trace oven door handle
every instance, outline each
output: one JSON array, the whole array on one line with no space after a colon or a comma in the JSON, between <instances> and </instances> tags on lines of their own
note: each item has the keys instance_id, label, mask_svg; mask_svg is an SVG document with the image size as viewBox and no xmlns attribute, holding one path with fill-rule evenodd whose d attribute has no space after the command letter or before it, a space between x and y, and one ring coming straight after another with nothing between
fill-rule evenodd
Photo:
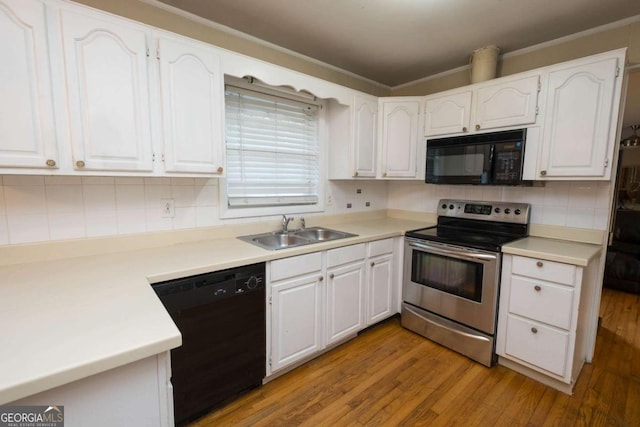
<instances>
[{"instance_id":1,"label":"oven door handle","mask_svg":"<svg viewBox=\"0 0 640 427\"><path fill-rule=\"evenodd\" d=\"M472 334L459 330L451 328L443 324L434 321L420 314L420 313L404 304L403 308L412 314L418 317L422 320L439 328L441 328L453 333L454 334L464 336L476 340L486 342L490 342L490 339L486 337L474 334Z\"/></svg>"},{"instance_id":2,"label":"oven door handle","mask_svg":"<svg viewBox=\"0 0 640 427\"><path fill-rule=\"evenodd\" d=\"M408 242L409 247L420 249L442 255L450 256L460 258L474 259L479 260L488 261L492 261L497 259L497 255L483 254L473 252L457 251L447 249L428 245L411 241L412 242Z\"/></svg>"}]
</instances>

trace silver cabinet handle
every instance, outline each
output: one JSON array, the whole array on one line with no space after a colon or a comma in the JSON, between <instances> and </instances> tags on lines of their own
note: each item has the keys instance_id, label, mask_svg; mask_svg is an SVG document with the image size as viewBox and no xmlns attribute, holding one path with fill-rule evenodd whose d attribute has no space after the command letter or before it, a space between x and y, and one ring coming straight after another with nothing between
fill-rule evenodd
<instances>
[{"instance_id":1,"label":"silver cabinet handle","mask_svg":"<svg viewBox=\"0 0 640 427\"><path fill-rule=\"evenodd\" d=\"M410 242L409 247L420 249L438 254L447 255L458 258L477 259L490 261L496 259L496 255L473 253L475 252L460 252L442 248L438 248L424 244L414 242Z\"/></svg>"}]
</instances>

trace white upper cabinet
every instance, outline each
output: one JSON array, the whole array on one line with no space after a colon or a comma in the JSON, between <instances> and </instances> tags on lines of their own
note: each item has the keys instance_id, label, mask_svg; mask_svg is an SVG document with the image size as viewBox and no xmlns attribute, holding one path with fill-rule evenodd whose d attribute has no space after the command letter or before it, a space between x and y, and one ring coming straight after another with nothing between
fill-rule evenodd
<instances>
[{"instance_id":1,"label":"white upper cabinet","mask_svg":"<svg viewBox=\"0 0 640 427\"><path fill-rule=\"evenodd\" d=\"M94 15L63 9L61 13L61 28L64 50L64 58L67 80L69 116L74 167L79 170L152 171L152 154L150 130L149 79L147 60L148 29L123 20L107 19Z\"/></svg>"},{"instance_id":2,"label":"white upper cabinet","mask_svg":"<svg viewBox=\"0 0 640 427\"><path fill-rule=\"evenodd\" d=\"M551 67L548 71L543 133L537 179L560 179L565 178L610 179L612 161L622 84L619 69L624 65L624 49Z\"/></svg>"},{"instance_id":3,"label":"white upper cabinet","mask_svg":"<svg viewBox=\"0 0 640 427\"><path fill-rule=\"evenodd\" d=\"M488 129L502 128L532 124L536 122L538 94L539 90L539 74L522 77L509 77L481 83L461 90L456 90L427 97L425 109L425 125L424 132L425 136L431 136L481 131Z\"/></svg>"},{"instance_id":4,"label":"white upper cabinet","mask_svg":"<svg viewBox=\"0 0 640 427\"><path fill-rule=\"evenodd\" d=\"M0 0L0 56L2 60L0 67L0 143L0 167L37 168L56 168L58 163L58 154L52 102L52 92L46 32L45 7L40 1L8 0Z\"/></svg>"},{"instance_id":5,"label":"white upper cabinet","mask_svg":"<svg viewBox=\"0 0 640 427\"><path fill-rule=\"evenodd\" d=\"M539 86L539 75L529 76L529 77L513 79L495 84L482 85L477 91L477 98L475 106L475 113L474 130L532 124L536 122L536 111Z\"/></svg>"},{"instance_id":6,"label":"white upper cabinet","mask_svg":"<svg viewBox=\"0 0 640 427\"><path fill-rule=\"evenodd\" d=\"M208 46L161 35L158 40L158 55L160 67L160 76L165 172L186 172L220 174L223 172L223 125L222 120L223 98L223 81L219 58L213 50Z\"/></svg>"},{"instance_id":7,"label":"white upper cabinet","mask_svg":"<svg viewBox=\"0 0 640 427\"><path fill-rule=\"evenodd\" d=\"M224 171L224 86L219 54L215 47L69 2L0 0L0 53L3 58L0 79L0 173L160 176L220 176Z\"/></svg>"},{"instance_id":8,"label":"white upper cabinet","mask_svg":"<svg viewBox=\"0 0 640 427\"><path fill-rule=\"evenodd\" d=\"M450 134L468 131L470 120L472 93L471 89L460 92L442 96L428 97L425 106L425 135L428 136Z\"/></svg>"},{"instance_id":9,"label":"white upper cabinet","mask_svg":"<svg viewBox=\"0 0 640 427\"><path fill-rule=\"evenodd\" d=\"M378 103L377 98L357 95L354 97L353 118L353 161L354 177L375 177L377 166L377 149Z\"/></svg>"},{"instance_id":10,"label":"white upper cabinet","mask_svg":"<svg viewBox=\"0 0 640 427\"><path fill-rule=\"evenodd\" d=\"M378 117L378 98L360 93L355 93L349 105L341 104L335 98L327 101L327 118L329 153L328 168L328 179L376 178L379 158L377 141Z\"/></svg>"},{"instance_id":11,"label":"white upper cabinet","mask_svg":"<svg viewBox=\"0 0 640 427\"><path fill-rule=\"evenodd\" d=\"M381 170L380 175L384 178L419 178L418 172L419 122L422 97L398 97L396 98L380 98L380 109L382 116L380 122L380 141L382 149Z\"/></svg>"}]
</instances>

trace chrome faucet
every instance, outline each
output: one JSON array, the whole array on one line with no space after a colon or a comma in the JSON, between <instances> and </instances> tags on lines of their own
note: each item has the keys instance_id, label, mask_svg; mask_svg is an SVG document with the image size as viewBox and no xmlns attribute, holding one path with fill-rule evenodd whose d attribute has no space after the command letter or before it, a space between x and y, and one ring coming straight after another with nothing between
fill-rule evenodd
<instances>
[{"instance_id":1,"label":"chrome faucet","mask_svg":"<svg viewBox=\"0 0 640 427\"><path fill-rule=\"evenodd\" d=\"M282 215L282 231L283 233L287 233L288 231L288 226L290 222L294 219L293 217L289 217L289 219L286 215Z\"/></svg>"}]
</instances>

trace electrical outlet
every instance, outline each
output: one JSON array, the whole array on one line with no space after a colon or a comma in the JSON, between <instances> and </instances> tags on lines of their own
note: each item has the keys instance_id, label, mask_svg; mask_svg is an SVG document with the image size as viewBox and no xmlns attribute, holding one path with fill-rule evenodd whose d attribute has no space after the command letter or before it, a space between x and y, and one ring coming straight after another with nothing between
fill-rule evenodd
<instances>
[{"instance_id":1,"label":"electrical outlet","mask_svg":"<svg viewBox=\"0 0 640 427\"><path fill-rule=\"evenodd\" d=\"M164 218L174 218L175 216L175 210L174 199L161 199L161 210L162 208L161 217Z\"/></svg>"},{"instance_id":2,"label":"electrical outlet","mask_svg":"<svg viewBox=\"0 0 640 427\"><path fill-rule=\"evenodd\" d=\"M329 205L333 205L333 198L332 194L327 194L326 199L326 204Z\"/></svg>"}]
</instances>

